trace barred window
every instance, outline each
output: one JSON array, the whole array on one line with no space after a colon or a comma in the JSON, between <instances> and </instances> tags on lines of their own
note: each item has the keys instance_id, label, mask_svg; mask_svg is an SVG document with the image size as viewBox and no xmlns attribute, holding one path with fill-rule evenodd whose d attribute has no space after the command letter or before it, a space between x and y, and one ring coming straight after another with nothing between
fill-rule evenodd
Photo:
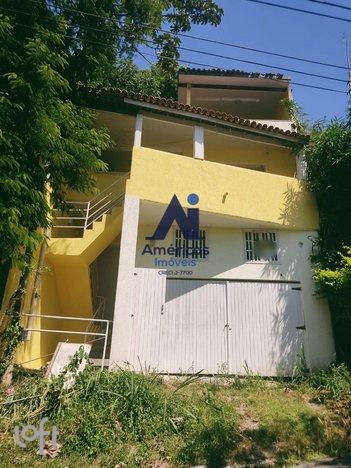
<instances>
[{"instance_id":1,"label":"barred window","mask_svg":"<svg viewBox=\"0 0 351 468\"><path fill-rule=\"evenodd\" d=\"M203 259L207 258L206 251L208 251L206 243L206 234L205 230L200 230L199 233L198 239L186 239L180 229L175 230L175 251L176 249L175 257L187 259Z\"/></svg>"},{"instance_id":2,"label":"barred window","mask_svg":"<svg viewBox=\"0 0 351 468\"><path fill-rule=\"evenodd\" d=\"M277 262L278 260L276 233L274 232L252 231L245 231L245 244L246 260L254 262L257 261Z\"/></svg>"}]
</instances>

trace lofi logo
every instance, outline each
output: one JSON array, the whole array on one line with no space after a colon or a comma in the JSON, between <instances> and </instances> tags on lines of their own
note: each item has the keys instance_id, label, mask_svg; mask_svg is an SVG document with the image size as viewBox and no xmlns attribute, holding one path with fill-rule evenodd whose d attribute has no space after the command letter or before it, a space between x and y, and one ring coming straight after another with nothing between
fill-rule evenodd
<instances>
[{"instance_id":1,"label":"lofi logo","mask_svg":"<svg viewBox=\"0 0 351 468\"><path fill-rule=\"evenodd\" d=\"M168 233L174 221L177 223L185 239L192 240L200 239L199 220L199 208L188 208L186 214L176 195L174 195L171 200L158 225L154 233L151 237L146 237L147 240L164 240ZM199 201L199 196L194 193L188 194L187 200L190 205L197 205Z\"/></svg>"}]
</instances>

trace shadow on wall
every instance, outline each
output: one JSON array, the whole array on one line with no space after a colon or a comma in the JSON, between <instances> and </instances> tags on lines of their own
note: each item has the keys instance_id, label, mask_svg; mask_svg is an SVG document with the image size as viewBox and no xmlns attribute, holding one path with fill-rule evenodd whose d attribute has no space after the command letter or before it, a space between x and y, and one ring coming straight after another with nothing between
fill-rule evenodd
<instances>
[{"instance_id":1,"label":"shadow on wall","mask_svg":"<svg viewBox=\"0 0 351 468\"><path fill-rule=\"evenodd\" d=\"M296 189L296 180L294 183L288 182L287 185L287 189L284 195L284 203L282 211L279 218L283 225L288 225L292 227L298 225L299 218L301 215L301 208L304 209L304 200L306 193L302 191ZM301 187L301 181L300 184Z\"/></svg>"},{"instance_id":2,"label":"shadow on wall","mask_svg":"<svg viewBox=\"0 0 351 468\"><path fill-rule=\"evenodd\" d=\"M292 372L291 365L297 366L301 364L304 353L303 349L304 339L304 331L295 328L304 324L301 300L301 291L297 289L291 289L301 287L299 283L282 284L277 289L277 295L271 306L275 308L272 312L272 330L271 335L272 345L272 349L270 353L270 359L272 363L274 362L278 374L284 375L288 372ZM282 248L280 247L278 252L279 256L279 262L289 266L284 274L288 278L298 278L297 266L300 261L309 262L309 257L298 253L293 257L286 247ZM274 269L278 269L279 265L266 263L263 270L263 275L266 275Z\"/></svg>"}]
</instances>

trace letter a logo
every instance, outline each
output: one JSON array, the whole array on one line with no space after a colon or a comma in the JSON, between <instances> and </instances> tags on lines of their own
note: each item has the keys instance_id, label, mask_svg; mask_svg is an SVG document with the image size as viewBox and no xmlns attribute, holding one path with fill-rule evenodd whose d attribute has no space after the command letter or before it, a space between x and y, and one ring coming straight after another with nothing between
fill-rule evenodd
<instances>
[{"instance_id":1,"label":"letter a logo","mask_svg":"<svg viewBox=\"0 0 351 468\"><path fill-rule=\"evenodd\" d=\"M151 237L146 237L147 240L164 240L174 221L177 223L185 239L199 239L200 232L199 229L199 208L188 208L186 214L175 194L171 200L160 221L154 233ZM199 200L198 194L190 194L187 198L188 203L195 206Z\"/></svg>"}]
</instances>

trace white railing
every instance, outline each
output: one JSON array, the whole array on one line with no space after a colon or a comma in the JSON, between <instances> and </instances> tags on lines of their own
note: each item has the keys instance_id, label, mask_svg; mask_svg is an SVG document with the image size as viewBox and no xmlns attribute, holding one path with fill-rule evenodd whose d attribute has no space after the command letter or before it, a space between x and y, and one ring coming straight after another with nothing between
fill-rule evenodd
<instances>
[{"instance_id":1,"label":"white railing","mask_svg":"<svg viewBox=\"0 0 351 468\"><path fill-rule=\"evenodd\" d=\"M85 337L84 342L87 343L94 342L98 340L103 339L104 340L101 363L101 370L104 368L106 359L107 344L109 331L110 321L105 319L78 317L64 316L42 315L22 314L25 316L36 319L39 318L49 319L78 321L85 322L96 323L104 325L104 331L80 331L63 329L47 328L24 328L24 333L32 332L77 335ZM86 336L95 337L99 337L90 341L86 341Z\"/></svg>"},{"instance_id":2,"label":"white railing","mask_svg":"<svg viewBox=\"0 0 351 468\"><path fill-rule=\"evenodd\" d=\"M54 221L53 228L81 230L84 236L85 230L91 226L93 222L100 218L114 207L122 203L125 192L125 183L130 174L126 172L123 176L119 176L113 183L104 189L89 201L66 201L68 207L65 211L65 216L59 216L57 210L54 216Z\"/></svg>"},{"instance_id":3,"label":"white railing","mask_svg":"<svg viewBox=\"0 0 351 468\"><path fill-rule=\"evenodd\" d=\"M96 299L93 309L93 319L101 319L104 315L105 308L106 302L106 298L103 296L97 296ZM95 322L90 321L87 325L86 329L86 333L97 332L101 331L101 323ZM85 339L86 341L87 337L87 335Z\"/></svg>"}]
</instances>

